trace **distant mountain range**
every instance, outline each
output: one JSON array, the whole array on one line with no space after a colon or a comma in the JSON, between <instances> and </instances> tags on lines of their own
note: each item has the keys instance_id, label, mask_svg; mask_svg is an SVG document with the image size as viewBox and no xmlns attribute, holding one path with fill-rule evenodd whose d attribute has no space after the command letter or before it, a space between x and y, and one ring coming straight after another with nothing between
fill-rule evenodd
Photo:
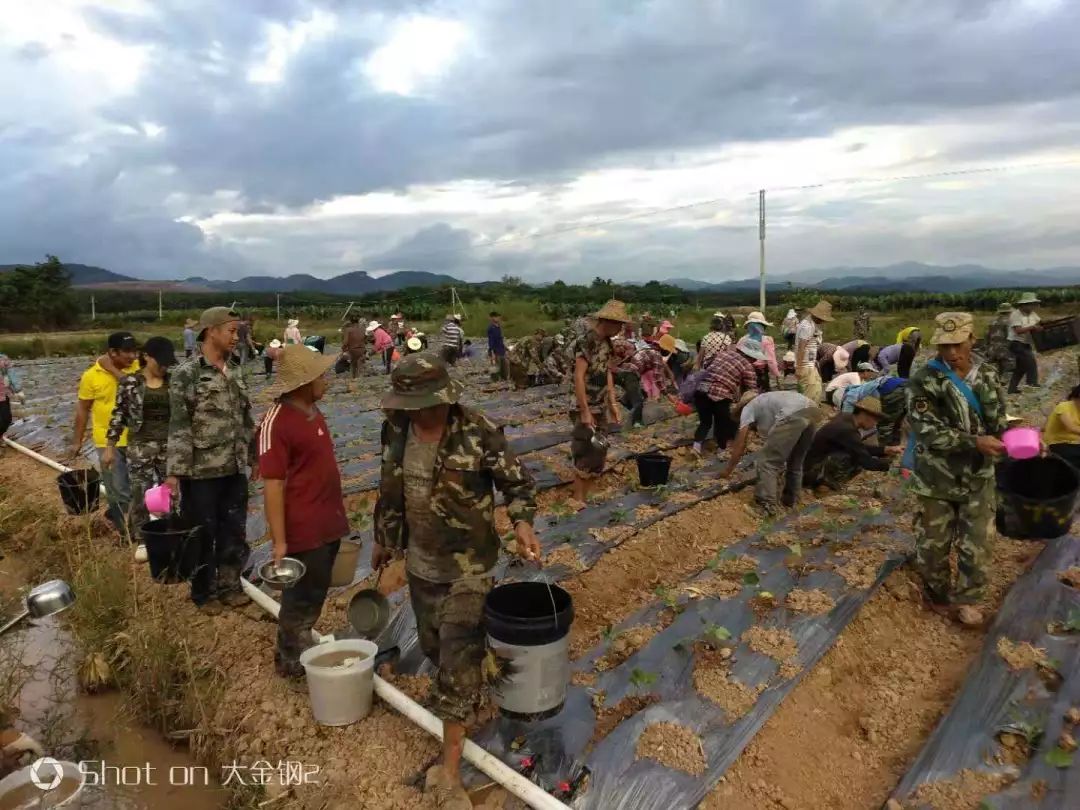
<instances>
[{"instance_id":1,"label":"distant mountain range","mask_svg":"<svg viewBox=\"0 0 1080 810\"><path fill-rule=\"evenodd\" d=\"M938 292L962 292L983 288L1024 288L1080 284L1080 267L1061 267L1004 271L976 265L938 266L914 262L904 262L880 267L839 267L809 270L794 274L770 276L767 287L770 291L781 292L792 287L812 287L824 290L877 293L915 291ZM250 276L232 282L195 277L174 281L141 280L97 267L80 264L65 264L76 287L203 292L214 290L225 292L318 292L343 295L362 295L375 292L395 291L409 287L467 286L468 283L447 275L414 271L395 272L376 278L363 271L350 272L327 279L320 279L308 274L297 274L284 277ZM664 282L692 292L739 292L758 289L758 278L751 278L712 283L686 278L674 278ZM0 265L0 272L10 269L16 265Z\"/></svg>"}]
</instances>

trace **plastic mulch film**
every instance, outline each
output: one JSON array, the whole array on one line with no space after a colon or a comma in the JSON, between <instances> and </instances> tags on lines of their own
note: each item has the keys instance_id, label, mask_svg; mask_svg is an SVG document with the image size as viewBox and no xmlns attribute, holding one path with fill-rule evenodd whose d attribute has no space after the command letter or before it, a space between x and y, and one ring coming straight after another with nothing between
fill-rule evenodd
<instances>
[{"instance_id":1,"label":"plastic mulch film","mask_svg":"<svg viewBox=\"0 0 1080 810\"><path fill-rule=\"evenodd\" d=\"M1080 736L1080 727L1065 723L1064 716L1071 707L1080 707L1080 591L1061 581L1064 573L1080 564L1080 544L1073 535L1050 540L1033 565L1010 589L986 638L985 644L948 713L939 723L892 796L912 808L921 807L911 795L922 784L955 781L963 770L987 775L987 793L979 808L1080 808L1080 763L1068 751L1058 751L1059 736L1064 729ZM994 774L1013 785L995 793Z\"/></svg>"}]
</instances>

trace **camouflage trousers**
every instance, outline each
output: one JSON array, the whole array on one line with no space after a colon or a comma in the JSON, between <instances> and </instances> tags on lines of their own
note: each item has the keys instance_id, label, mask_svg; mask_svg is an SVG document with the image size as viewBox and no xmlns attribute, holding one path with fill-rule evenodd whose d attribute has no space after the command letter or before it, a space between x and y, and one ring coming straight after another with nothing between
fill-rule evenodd
<instances>
[{"instance_id":1,"label":"camouflage trousers","mask_svg":"<svg viewBox=\"0 0 1080 810\"><path fill-rule=\"evenodd\" d=\"M919 496L913 524L916 549L916 568L923 580L929 597L937 604L974 603L982 597L987 578L986 570L991 554L987 528L994 513L994 480L988 478L981 488L973 491L968 502L957 502ZM956 553L956 579L953 583L950 555Z\"/></svg>"},{"instance_id":2,"label":"camouflage trousers","mask_svg":"<svg viewBox=\"0 0 1080 810\"><path fill-rule=\"evenodd\" d=\"M901 386L886 394L880 398L881 406L884 415L878 425L877 432L879 444L884 447L901 445L903 422L906 416L906 397L904 387Z\"/></svg>"},{"instance_id":3,"label":"camouflage trousers","mask_svg":"<svg viewBox=\"0 0 1080 810\"><path fill-rule=\"evenodd\" d=\"M571 436L570 448L576 472L580 478L592 478L598 476L604 471L607 455L607 448L599 449L594 446L592 440L594 432L588 428L580 421L578 411L574 410L569 413L574 426ZM606 412L593 413L595 424L595 434L603 436L607 433Z\"/></svg>"},{"instance_id":4,"label":"camouflage trousers","mask_svg":"<svg viewBox=\"0 0 1080 810\"><path fill-rule=\"evenodd\" d=\"M166 442L148 441L138 442L130 441L127 450L127 455L131 497L128 519L132 539L141 542L141 528L150 518L145 503L144 495L147 490L163 482L166 477Z\"/></svg>"},{"instance_id":5,"label":"camouflage trousers","mask_svg":"<svg viewBox=\"0 0 1080 810\"><path fill-rule=\"evenodd\" d=\"M307 551L289 552L289 556L299 560L306 566L305 574L294 586L283 591L278 621L277 644L275 652L275 667L280 676L291 677L303 674L303 669L299 662L300 655L313 644L311 632L321 613L330 585L333 565L341 544L339 540Z\"/></svg>"},{"instance_id":6,"label":"camouflage trousers","mask_svg":"<svg viewBox=\"0 0 1080 810\"><path fill-rule=\"evenodd\" d=\"M493 586L493 578L486 576L468 576L449 583L434 583L418 577L411 573L407 574L411 601L416 619L419 645L424 653L438 669L427 702L432 712L445 721L468 724L473 719L484 685L482 666L486 651L486 636L483 619L484 599Z\"/></svg>"},{"instance_id":7,"label":"camouflage trousers","mask_svg":"<svg viewBox=\"0 0 1080 810\"><path fill-rule=\"evenodd\" d=\"M860 472L860 468L854 461L848 452L838 451L826 455L817 460L813 465L807 467L804 472L804 485L808 487L823 485L835 491L841 490Z\"/></svg>"}]
</instances>

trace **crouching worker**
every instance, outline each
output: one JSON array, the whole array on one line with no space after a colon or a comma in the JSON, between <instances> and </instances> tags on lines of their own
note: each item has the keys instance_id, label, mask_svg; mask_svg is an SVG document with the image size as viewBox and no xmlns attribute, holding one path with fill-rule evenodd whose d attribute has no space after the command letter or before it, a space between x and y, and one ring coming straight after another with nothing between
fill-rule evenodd
<instances>
[{"instance_id":1,"label":"crouching worker","mask_svg":"<svg viewBox=\"0 0 1080 810\"><path fill-rule=\"evenodd\" d=\"M999 438L1006 427L1006 410L997 372L990 363L980 363L973 354L974 318L968 313L947 312L938 315L933 339L938 355L914 373L906 386L914 459L910 488L919 497L914 518L916 565L933 610L972 627L981 625L984 617L974 604L984 596L990 553L988 526L994 510L994 459L1002 455L1005 447ZM956 556L955 582L951 558L954 551Z\"/></svg>"},{"instance_id":2,"label":"crouching worker","mask_svg":"<svg viewBox=\"0 0 1080 810\"><path fill-rule=\"evenodd\" d=\"M493 584L492 574L501 546L494 519L495 490L502 492L516 537L518 553L527 559L540 560L540 547L532 527L536 507L533 479L509 448L501 429L481 414L459 405L461 383L451 380L446 363L431 354L408 355L391 374L392 389L382 402L387 417L383 425L381 480L375 514L372 566L378 569L397 556L405 555L408 583L421 649L438 669L428 701L430 709L443 721L442 763L427 771L426 787L440 807L467 810L472 806L461 782L460 763L466 727L472 720L484 683L482 666L485 660L484 601Z\"/></svg>"},{"instance_id":3,"label":"crouching worker","mask_svg":"<svg viewBox=\"0 0 1080 810\"><path fill-rule=\"evenodd\" d=\"M834 490L840 490L862 470L887 471L890 465L887 456L900 455L901 447L883 447L866 444L862 439L861 432L872 430L883 416L881 402L875 397L866 397L856 402L853 411L839 413L816 432L805 462L804 483L806 487L824 486Z\"/></svg>"},{"instance_id":4,"label":"crouching worker","mask_svg":"<svg viewBox=\"0 0 1080 810\"><path fill-rule=\"evenodd\" d=\"M264 500L266 517L273 543L273 560L288 556L299 560L307 567L302 579L282 593L275 659L277 674L289 678L303 675L299 655L312 644L311 631L319 617L329 588L333 566L342 538L350 532L343 500L340 475L330 431L317 405L329 386L325 374L337 358L324 356L299 344L283 348L275 391L278 400L267 412L258 430L259 471L264 480Z\"/></svg>"},{"instance_id":5,"label":"crouching worker","mask_svg":"<svg viewBox=\"0 0 1080 810\"><path fill-rule=\"evenodd\" d=\"M802 482L804 462L812 441L816 424L821 420L821 414L815 403L805 396L794 391L775 391L754 396L749 392L744 394L733 414L739 418L739 428L728 465L721 473L722 478L730 477L745 451L750 430L755 428L764 441L764 445L758 455L755 501L768 516L778 514L780 510L777 498L780 477L784 475L784 490L779 502L788 507L796 505Z\"/></svg>"}]
</instances>

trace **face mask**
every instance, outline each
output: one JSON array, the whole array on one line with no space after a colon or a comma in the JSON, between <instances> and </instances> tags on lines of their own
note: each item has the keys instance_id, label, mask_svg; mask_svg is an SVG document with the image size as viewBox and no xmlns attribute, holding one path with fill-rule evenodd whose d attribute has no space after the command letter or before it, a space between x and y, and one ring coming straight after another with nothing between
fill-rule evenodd
<instances>
[{"instance_id":1,"label":"face mask","mask_svg":"<svg viewBox=\"0 0 1080 810\"><path fill-rule=\"evenodd\" d=\"M749 336L756 340L760 340L764 333L764 326L758 323L748 323L747 328Z\"/></svg>"}]
</instances>

